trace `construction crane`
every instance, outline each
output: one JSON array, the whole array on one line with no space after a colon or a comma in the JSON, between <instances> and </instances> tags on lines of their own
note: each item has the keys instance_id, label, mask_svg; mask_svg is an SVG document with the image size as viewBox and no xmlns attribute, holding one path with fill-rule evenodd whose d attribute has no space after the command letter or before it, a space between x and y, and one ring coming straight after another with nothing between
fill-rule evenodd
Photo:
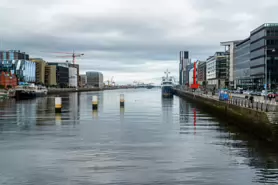
<instances>
[{"instance_id":1,"label":"construction crane","mask_svg":"<svg viewBox=\"0 0 278 185\"><path fill-rule=\"evenodd\" d=\"M110 80L106 80L105 82L107 82L107 86L110 86Z\"/></svg>"},{"instance_id":2,"label":"construction crane","mask_svg":"<svg viewBox=\"0 0 278 185\"><path fill-rule=\"evenodd\" d=\"M80 57L84 55L84 53L76 53L73 51L72 53L68 52L51 52L49 53L62 54L68 54L66 55L61 56L57 56L55 57L64 58L72 58L72 63L75 64L76 62L76 57Z\"/></svg>"},{"instance_id":3,"label":"construction crane","mask_svg":"<svg viewBox=\"0 0 278 185\"><path fill-rule=\"evenodd\" d=\"M110 81L109 79L104 82L107 82L107 84L110 88L110 86L115 86L115 83L113 79L114 79L114 76L112 76Z\"/></svg>"},{"instance_id":4,"label":"construction crane","mask_svg":"<svg viewBox=\"0 0 278 185\"><path fill-rule=\"evenodd\" d=\"M112 76L111 78L111 82L110 80L112 86L116 85L115 84L114 80L113 82L114 76Z\"/></svg>"}]
</instances>

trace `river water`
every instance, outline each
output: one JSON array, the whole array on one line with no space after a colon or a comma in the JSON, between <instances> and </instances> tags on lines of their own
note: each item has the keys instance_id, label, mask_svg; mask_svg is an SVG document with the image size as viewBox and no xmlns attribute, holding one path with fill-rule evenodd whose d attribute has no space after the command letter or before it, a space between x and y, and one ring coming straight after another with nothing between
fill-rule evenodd
<instances>
[{"instance_id":1,"label":"river water","mask_svg":"<svg viewBox=\"0 0 278 185\"><path fill-rule=\"evenodd\" d=\"M214 117L190 103L178 97L171 99L161 99L160 89L130 89L99 92L74 93L62 95L63 101L63 112L59 114L54 114L54 96L16 102L11 100L0 103L0 184L11 185L47 184L51 185L88 184L112 185L149 184L163 184L167 185L186 184L208 184L212 185L221 184L229 185L236 184L278 184L278 152L272 146L249 137ZM99 111L92 111L91 99L93 95L99 95ZM119 97L122 92L125 96L125 108L120 108Z\"/></svg>"}]
</instances>

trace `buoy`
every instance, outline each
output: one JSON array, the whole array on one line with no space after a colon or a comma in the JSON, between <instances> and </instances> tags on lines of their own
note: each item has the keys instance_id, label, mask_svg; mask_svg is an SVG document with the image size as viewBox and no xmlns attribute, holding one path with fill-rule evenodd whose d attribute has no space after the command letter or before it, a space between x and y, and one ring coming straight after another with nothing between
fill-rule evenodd
<instances>
[{"instance_id":1,"label":"buoy","mask_svg":"<svg viewBox=\"0 0 278 185\"><path fill-rule=\"evenodd\" d=\"M120 107L124 107L124 94L120 94Z\"/></svg>"},{"instance_id":2,"label":"buoy","mask_svg":"<svg viewBox=\"0 0 278 185\"><path fill-rule=\"evenodd\" d=\"M98 97L97 96L93 96L92 99L92 108L93 110L97 110L98 108Z\"/></svg>"},{"instance_id":3,"label":"buoy","mask_svg":"<svg viewBox=\"0 0 278 185\"><path fill-rule=\"evenodd\" d=\"M62 98L60 97L55 97L55 112L57 113L61 113L62 107Z\"/></svg>"}]
</instances>

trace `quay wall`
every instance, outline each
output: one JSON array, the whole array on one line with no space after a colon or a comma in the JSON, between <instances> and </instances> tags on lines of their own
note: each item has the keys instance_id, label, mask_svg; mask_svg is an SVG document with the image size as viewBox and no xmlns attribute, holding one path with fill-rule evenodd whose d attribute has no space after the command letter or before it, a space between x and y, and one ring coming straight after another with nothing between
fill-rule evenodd
<instances>
[{"instance_id":1,"label":"quay wall","mask_svg":"<svg viewBox=\"0 0 278 185\"><path fill-rule=\"evenodd\" d=\"M188 92L178 89L174 89L174 93L179 96L186 99L190 102L194 102L198 106L204 109L208 112L223 120L229 124L232 124L237 126L241 129L252 134L257 137L264 140L275 143L278 147L278 128L277 119L271 118L268 114L277 116L277 110L272 108L272 112L267 112L263 108L263 104L260 108L259 106L254 109L253 105L247 104L235 104L235 101L232 100L227 102L217 100L200 95L193 94L192 92Z\"/></svg>"},{"instance_id":2,"label":"quay wall","mask_svg":"<svg viewBox=\"0 0 278 185\"><path fill-rule=\"evenodd\" d=\"M114 87L110 87L108 88L77 88L79 89L73 88L48 88L48 94L57 94L61 93L74 92L83 92L96 91L111 90L119 89L121 88Z\"/></svg>"},{"instance_id":3,"label":"quay wall","mask_svg":"<svg viewBox=\"0 0 278 185\"><path fill-rule=\"evenodd\" d=\"M99 88L77 88L79 89L73 88L48 88L48 94L57 94L61 93L74 92L81 92L96 91L100 91L104 89Z\"/></svg>"}]
</instances>

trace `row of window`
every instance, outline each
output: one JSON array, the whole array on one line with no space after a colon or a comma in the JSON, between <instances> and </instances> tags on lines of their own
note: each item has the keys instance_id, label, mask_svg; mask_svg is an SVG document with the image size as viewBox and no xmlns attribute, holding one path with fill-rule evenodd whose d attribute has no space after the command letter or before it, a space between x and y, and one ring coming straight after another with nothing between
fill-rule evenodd
<instances>
[{"instance_id":1,"label":"row of window","mask_svg":"<svg viewBox=\"0 0 278 185\"><path fill-rule=\"evenodd\" d=\"M252 42L257 40L265 36L265 29L264 29L260 31L252 35L251 34L250 41Z\"/></svg>"},{"instance_id":2,"label":"row of window","mask_svg":"<svg viewBox=\"0 0 278 185\"><path fill-rule=\"evenodd\" d=\"M278 36L278 30L276 29L271 29L267 30L267 36Z\"/></svg>"}]
</instances>

